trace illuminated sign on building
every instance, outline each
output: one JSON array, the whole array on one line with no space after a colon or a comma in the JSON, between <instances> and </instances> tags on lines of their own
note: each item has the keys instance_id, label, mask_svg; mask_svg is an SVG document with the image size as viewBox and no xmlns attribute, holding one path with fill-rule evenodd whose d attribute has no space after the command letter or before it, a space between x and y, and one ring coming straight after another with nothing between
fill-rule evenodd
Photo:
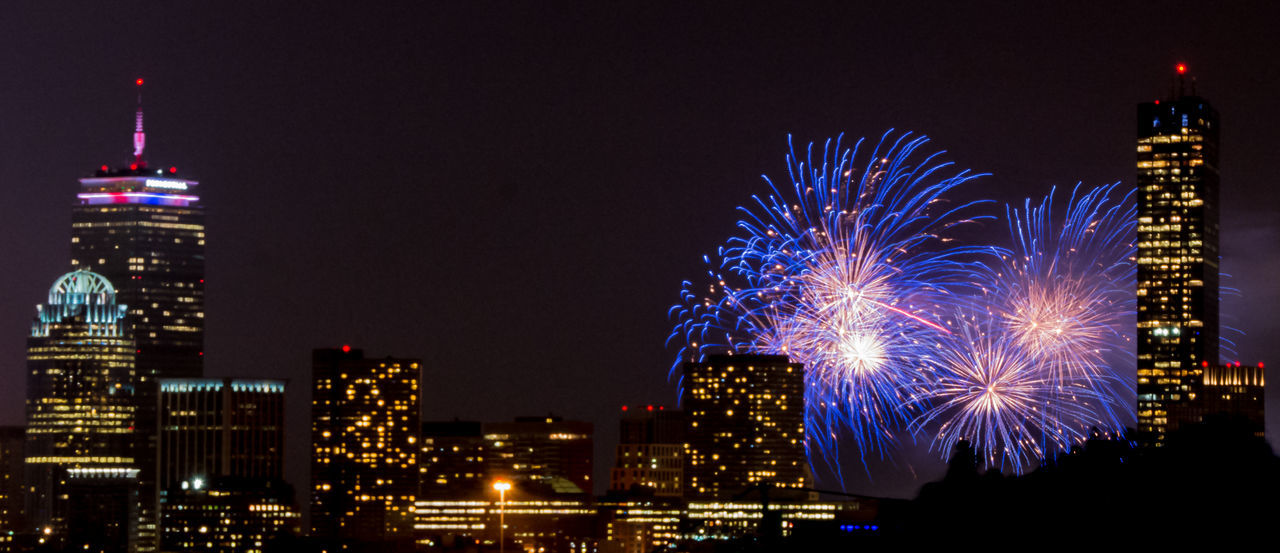
<instances>
[{"instance_id":1,"label":"illuminated sign on building","mask_svg":"<svg viewBox=\"0 0 1280 553\"><path fill-rule=\"evenodd\" d=\"M188 186L187 182L180 180L150 179L145 179L145 186L152 188L158 188L180 190L187 190Z\"/></svg>"}]
</instances>

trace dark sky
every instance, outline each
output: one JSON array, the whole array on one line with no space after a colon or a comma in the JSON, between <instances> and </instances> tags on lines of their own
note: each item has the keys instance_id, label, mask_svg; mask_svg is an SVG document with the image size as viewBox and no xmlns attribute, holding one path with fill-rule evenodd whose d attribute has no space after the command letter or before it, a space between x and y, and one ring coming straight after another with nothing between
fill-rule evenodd
<instances>
[{"instance_id":1,"label":"dark sky","mask_svg":"<svg viewBox=\"0 0 1280 553\"><path fill-rule=\"evenodd\" d=\"M1246 332L1237 349L1243 362L1276 359L1279 254L1275 168L1280 166L1280 43L1275 36L1276 7L1243 3L1045 3L1046 9L1019 11L1024 3L848 3L840 9L786 5L758 11L731 4L551 5L547 3L247 3L8 2L0 18L0 136L0 229L6 261L0 277L0 423L21 423L25 344L31 318L53 280L68 268L70 212L79 176L129 159L135 77L145 77L149 160L200 180L208 221L206 374L291 378L288 474L305 491L309 349L348 343L375 355L419 356L426 363L424 417L490 420L550 412L597 423L597 466L609 466L620 404L674 404L666 312L683 279L699 275L701 258L733 231L734 208L762 189L760 173L782 174L787 133L804 142L840 133L877 136L890 127L926 133L960 165L995 174L971 185L972 193L1004 201L1043 195L1051 185L1134 183L1135 103L1165 97L1173 63L1184 60L1222 116L1223 267L1243 294L1224 301L1224 319ZM921 482L939 476L941 464L917 455L871 482L849 470L851 490L911 496Z\"/></svg>"}]
</instances>

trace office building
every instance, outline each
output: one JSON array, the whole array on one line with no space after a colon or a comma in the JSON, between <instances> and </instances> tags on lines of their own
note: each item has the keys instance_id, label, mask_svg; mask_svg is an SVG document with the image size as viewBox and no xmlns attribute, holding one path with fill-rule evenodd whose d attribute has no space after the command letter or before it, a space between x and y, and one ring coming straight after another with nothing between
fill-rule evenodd
<instances>
[{"instance_id":1,"label":"office building","mask_svg":"<svg viewBox=\"0 0 1280 553\"><path fill-rule=\"evenodd\" d=\"M490 488L484 497L459 499L421 500L416 503L415 543L419 548L428 547L467 550L469 545L482 544L485 551L498 550L497 543L503 539L506 551L530 551L552 553L589 553L597 550L598 536L598 513L590 495L562 477L527 477L514 480L511 488L502 494ZM499 531L500 524L505 524L505 530Z\"/></svg>"},{"instance_id":2,"label":"office building","mask_svg":"<svg viewBox=\"0 0 1280 553\"><path fill-rule=\"evenodd\" d=\"M560 477L570 482L586 493L592 493L593 439L593 423L581 421L566 421L556 415L519 417L512 422L497 422L484 424L485 439L487 443L489 472L492 477L510 479L548 477Z\"/></svg>"},{"instance_id":3,"label":"office building","mask_svg":"<svg viewBox=\"0 0 1280 553\"><path fill-rule=\"evenodd\" d=\"M256 512L236 511L234 507L220 503L224 497L245 495L236 489L211 489L204 485L197 491L189 491L182 485L197 482L227 481L229 477L249 482L273 482L283 478L284 424L284 381L256 379L185 379L160 379L159 411L158 482L160 501L160 542L163 550L185 550L181 531L165 526L170 522L187 519L169 512L175 509L191 509L195 503L208 512L219 511L229 515L239 513L242 518L226 520L241 530L258 523L243 517L260 518ZM237 533L224 534L233 542ZM212 534L206 543L217 543ZM291 495L284 504L293 506Z\"/></svg>"},{"instance_id":4,"label":"office building","mask_svg":"<svg viewBox=\"0 0 1280 553\"><path fill-rule=\"evenodd\" d=\"M1223 414L1240 417L1254 425L1257 437L1264 437L1265 429L1265 378L1264 365L1261 363L1251 366L1236 362L1232 364L1222 364L1205 367L1200 401L1204 415Z\"/></svg>"},{"instance_id":5,"label":"office building","mask_svg":"<svg viewBox=\"0 0 1280 553\"><path fill-rule=\"evenodd\" d=\"M140 476L143 500L140 529L144 551L155 541L155 477L158 378L202 377L204 318L204 269L205 253L204 212L195 193L197 181L180 177L176 167L154 166L144 156L146 141L141 104L140 81L131 159L127 164L114 168L105 164L91 176L80 179L80 191L72 211L71 257L72 269L88 269L104 276L116 286L119 302L129 306L128 328L136 343L138 380L137 384Z\"/></svg>"},{"instance_id":6,"label":"office building","mask_svg":"<svg viewBox=\"0 0 1280 553\"><path fill-rule=\"evenodd\" d=\"M481 497L488 492L492 482L488 476L486 460L487 450L481 422L476 421L430 421L422 423L421 440L421 454L419 461L421 499L452 499Z\"/></svg>"},{"instance_id":7,"label":"office building","mask_svg":"<svg viewBox=\"0 0 1280 553\"><path fill-rule=\"evenodd\" d=\"M611 551L621 553L646 553L674 546L682 537L680 530L681 522L685 520L684 503L677 499L629 499L617 501L608 500L596 503L603 528L600 551Z\"/></svg>"},{"instance_id":8,"label":"office building","mask_svg":"<svg viewBox=\"0 0 1280 553\"><path fill-rule=\"evenodd\" d=\"M68 523L69 474L73 469L83 474L136 474L134 453L136 404L135 391L135 348L125 324L127 306L117 302L116 290L105 277L82 269L57 278L49 292L47 304L39 305L27 347L27 383L25 464L26 512L32 526L56 544L66 543ZM85 485L91 488L98 484L96 480Z\"/></svg>"},{"instance_id":9,"label":"office building","mask_svg":"<svg viewBox=\"0 0 1280 553\"><path fill-rule=\"evenodd\" d=\"M65 505L68 532L65 541L67 551L91 551L103 553L133 553L138 545L138 527L139 493L138 470L131 468L115 468L84 467L67 469L66 488L68 499Z\"/></svg>"},{"instance_id":10,"label":"office building","mask_svg":"<svg viewBox=\"0 0 1280 553\"><path fill-rule=\"evenodd\" d=\"M808 501L780 501L765 503L747 500L731 501L691 502L686 507L685 539L696 541L733 539L749 536L757 536L763 539L792 537L797 528L812 527L817 523L823 526L838 528L842 525L849 526L865 526L868 530L875 526L879 508L876 499L866 500L860 499L836 502Z\"/></svg>"},{"instance_id":11,"label":"office building","mask_svg":"<svg viewBox=\"0 0 1280 553\"><path fill-rule=\"evenodd\" d=\"M1168 98L1140 104L1137 110L1138 262L1137 277L1137 426L1143 443L1161 445L1169 432L1185 422L1176 414L1188 412L1187 406L1202 383L1204 366L1219 364L1219 117L1209 102L1195 93L1193 80L1187 89L1185 66L1180 65Z\"/></svg>"},{"instance_id":12,"label":"office building","mask_svg":"<svg viewBox=\"0 0 1280 553\"><path fill-rule=\"evenodd\" d=\"M198 477L230 476L247 478L278 479L283 478L284 414L285 381L276 380L223 378L219 379L160 379L160 412L159 482L162 493L185 481Z\"/></svg>"},{"instance_id":13,"label":"office building","mask_svg":"<svg viewBox=\"0 0 1280 553\"><path fill-rule=\"evenodd\" d=\"M413 510L419 483L420 388L421 364L417 359L365 358L361 350L344 346L339 349L318 349L313 351L311 495L311 535L323 539L344 542L364 542L412 540Z\"/></svg>"},{"instance_id":14,"label":"office building","mask_svg":"<svg viewBox=\"0 0 1280 553\"><path fill-rule=\"evenodd\" d=\"M619 444L616 448L615 464L612 470L609 490L611 495L628 494L643 496L682 498L684 473L683 468L684 447L687 422L682 411L651 406L635 409L624 406L620 425Z\"/></svg>"},{"instance_id":15,"label":"office building","mask_svg":"<svg viewBox=\"0 0 1280 553\"><path fill-rule=\"evenodd\" d=\"M1203 376L1192 400L1174 405L1169 412L1184 424L1199 422L1210 416L1222 416L1251 425L1257 437L1265 438L1265 373L1262 363L1252 366L1236 363L1209 365L1202 365Z\"/></svg>"},{"instance_id":16,"label":"office building","mask_svg":"<svg viewBox=\"0 0 1280 553\"><path fill-rule=\"evenodd\" d=\"M25 494L23 488L24 462L25 428L20 426L2 426L0 430L0 551L10 551L16 535L27 530L24 501Z\"/></svg>"},{"instance_id":17,"label":"office building","mask_svg":"<svg viewBox=\"0 0 1280 553\"><path fill-rule=\"evenodd\" d=\"M684 496L688 499L730 499L762 484L775 489L775 496L791 495L800 497L806 494L783 494L786 489L799 490L812 487L813 480L806 457L805 438L804 368L802 364L790 362L786 356L766 355L707 355L701 362L683 362L682 406L688 421L684 470L685 477Z\"/></svg>"},{"instance_id":18,"label":"office building","mask_svg":"<svg viewBox=\"0 0 1280 553\"><path fill-rule=\"evenodd\" d=\"M271 549L271 545L300 534L301 516L294 502L294 489L281 479L217 476L209 478L192 478L167 491L163 497L161 548L164 552L179 552L194 551L260 553Z\"/></svg>"}]
</instances>

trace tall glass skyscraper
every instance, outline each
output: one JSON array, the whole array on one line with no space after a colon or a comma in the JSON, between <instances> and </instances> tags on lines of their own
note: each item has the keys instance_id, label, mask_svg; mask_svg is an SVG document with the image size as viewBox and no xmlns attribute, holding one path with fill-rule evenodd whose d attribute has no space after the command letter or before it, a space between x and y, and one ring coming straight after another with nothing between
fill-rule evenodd
<instances>
[{"instance_id":1,"label":"tall glass skyscraper","mask_svg":"<svg viewBox=\"0 0 1280 553\"><path fill-rule=\"evenodd\" d=\"M1186 89L1185 66L1179 65L1168 99L1139 104L1137 112L1137 183L1139 194L1137 321L1138 329L1137 411L1138 429L1148 445L1162 445L1168 433L1190 419L1188 405L1195 400L1203 380L1204 368L1219 363L1219 233L1218 114L1207 100Z\"/></svg>"},{"instance_id":2,"label":"tall glass skyscraper","mask_svg":"<svg viewBox=\"0 0 1280 553\"><path fill-rule=\"evenodd\" d=\"M27 438L25 458L28 518L44 539L52 539L56 545L67 542L72 471L84 474L136 472L134 443L136 439L135 346L125 325L127 306L117 302L116 290L105 277L82 269L62 276L50 288L47 304L39 305L28 343L27 364Z\"/></svg>"},{"instance_id":3,"label":"tall glass skyscraper","mask_svg":"<svg viewBox=\"0 0 1280 553\"><path fill-rule=\"evenodd\" d=\"M130 164L114 169L104 164L93 176L80 179L80 192L72 214L71 262L74 269L90 269L115 283L120 302L129 305L129 334L136 340L139 447L138 456L142 487L139 532L143 550L155 540L157 407L158 378L189 378L202 376L204 297L204 213L194 192L198 182L178 177L176 167L152 169L144 158L145 140L140 95Z\"/></svg>"}]
</instances>

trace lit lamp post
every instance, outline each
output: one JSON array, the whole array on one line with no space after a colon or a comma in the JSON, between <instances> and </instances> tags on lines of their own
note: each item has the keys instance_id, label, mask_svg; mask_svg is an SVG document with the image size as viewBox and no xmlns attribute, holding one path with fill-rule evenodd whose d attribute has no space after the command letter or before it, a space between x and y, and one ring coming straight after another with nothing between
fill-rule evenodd
<instances>
[{"instance_id":1,"label":"lit lamp post","mask_svg":"<svg viewBox=\"0 0 1280 553\"><path fill-rule=\"evenodd\" d=\"M500 497L500 522L499 526L500 532L499 544L500 548L500 553L504 553L505 541L505 492L513 487L509 481L496 481L493 485L493 489L499 491Z\"/></svg>"}]
</instances>

